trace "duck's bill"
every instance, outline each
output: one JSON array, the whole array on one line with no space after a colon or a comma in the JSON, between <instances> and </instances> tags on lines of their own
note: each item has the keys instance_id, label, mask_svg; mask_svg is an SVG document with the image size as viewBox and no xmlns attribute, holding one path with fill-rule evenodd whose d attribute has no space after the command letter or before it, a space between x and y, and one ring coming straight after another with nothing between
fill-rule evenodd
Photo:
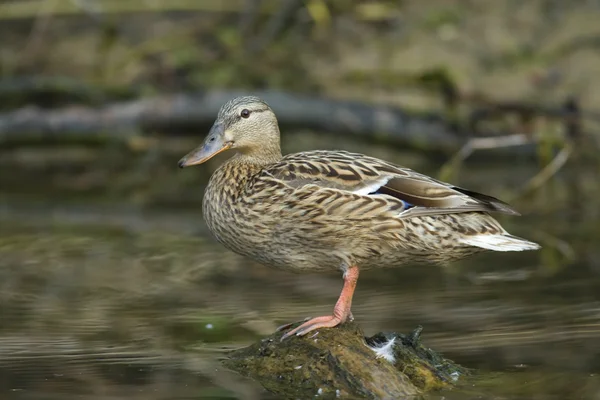
<instances>
[{"instance_id":1,"label":"duck's bill","mask_svg":"<svg viewBox=\"0 0 600 400\"><path fill-rule=\"evenodd\" d=\"M205 162L218 154L231 148L232 142L223 142L223 131L220 125L214 125L211 129L203 144L199 147L189 153L180 160L178 164L180 168L201 164Z\"/></svg>"}]
</instances>

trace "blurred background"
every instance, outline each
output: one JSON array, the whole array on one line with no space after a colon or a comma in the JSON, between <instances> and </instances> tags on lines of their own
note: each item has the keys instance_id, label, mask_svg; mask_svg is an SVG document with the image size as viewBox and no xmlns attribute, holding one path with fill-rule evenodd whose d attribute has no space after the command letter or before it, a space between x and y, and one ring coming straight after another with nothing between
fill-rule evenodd
<instances>
[{"instance_id":1,"label":"blurred background","mask_svg":"<svg viewBox=\"0 0 600 400\"><path fill-rule=\"evenodd\" d=\"M425 344L482 375L476 384L431 398L600 399L600 226L599 222L600 54L600 2L589 0L470 1L350 0L1 0L0 5L0 393L2 399L250 399L271 398L256 384L223 369L218 362L226 349L242 346L271 333L279 324L330 312L342 285L339 275L297 275L270 270L225 250L210 237L201 215L202 188L223 159L219 157L200 167L178 170L176 161L201 142L222 103L239 93L258 94L273 106L282 127L284 153L314 149L341 149L364 152L511 202L524 216L499 219L511 233L542 243L543 249L535 253L482 255L445 269L417 266L362 274L352 312L368 336L380 331L408 332L421 323Z\"/></svg>"}]
</instances>

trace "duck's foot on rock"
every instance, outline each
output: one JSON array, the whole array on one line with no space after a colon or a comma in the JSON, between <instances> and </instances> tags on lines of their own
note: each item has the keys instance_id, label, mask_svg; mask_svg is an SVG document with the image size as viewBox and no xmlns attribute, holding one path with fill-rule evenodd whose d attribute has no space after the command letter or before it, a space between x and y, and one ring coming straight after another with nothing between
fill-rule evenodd
<instances>
[{"instance_id":1,"label":"duck's foot on rock","mask_svg":"<svg viewBox=\"0 0 600 400\"><path fill-rule=\"evenodd\" d=\"M276 328L275 332L280 332L288 329L293 326L298 324L302 324L310 320L311 318L312 317L307 317L302 320L297 321L281 325Z\"/></svg>"},{"instance_id":2,"label":"duck's foot on rock","mask_svg":"<svg viewBox=\"0 0 600 400\"><path fill-rule=\"evenodd\" d=\"M297 321L281 325L276 328L275 332L279 332L284 331L295 325L301 325L312 319L311 317L307 317L302 320ZM354 321L354 317L351 311L348 316L347 321L351 321L350 322Z\"/></svg>"},{"instance_id":3,"label":"duck's foot on rock","mask_svg":"<svg viewBox=\"0 0 600 400\"><path fill-rule=\"evenodd\" d=\"M330 328L334 327L342 323L342 319L334 315L329 316L324 316L313 318L303 323L299 326L286 333L282 336L281 341L293 335L302 336L314 330L321 328Z\"/></svg>"}]
</instances>

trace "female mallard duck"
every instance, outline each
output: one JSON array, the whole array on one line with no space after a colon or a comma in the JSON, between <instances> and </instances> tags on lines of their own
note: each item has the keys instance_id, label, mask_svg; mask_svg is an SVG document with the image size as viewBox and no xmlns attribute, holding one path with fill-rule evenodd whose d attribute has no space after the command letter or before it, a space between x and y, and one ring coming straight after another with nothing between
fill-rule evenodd
<instances>
[{"instance_id":1,"label":"female mallard duck","mask_svg":"<svg viewBox=\"0 0 600 400\"><path fill-rule=\"evenodd\" d=\"M298 272L307 271L342 270L344 278L343 289L331 315L311 319L283 336L302 335L319 328L333 327L351 318L351 303L360 269L378 268L413 263L447 263L484 250L517 251L539 249L538 244L510 235L488 212L518 215L510 206L495 198L463 189L373 157L341 151L312 151L282 156L278 123L274 113L266 103L257 97L238 97L222 106L215 122L203 144L180 160L179 167L184 167L203 163L217 154L232 149L237 153L214 172L204 193L203 214L209 228L217 240L233 251L274 267Z\"/></svg>"}]
</instances>

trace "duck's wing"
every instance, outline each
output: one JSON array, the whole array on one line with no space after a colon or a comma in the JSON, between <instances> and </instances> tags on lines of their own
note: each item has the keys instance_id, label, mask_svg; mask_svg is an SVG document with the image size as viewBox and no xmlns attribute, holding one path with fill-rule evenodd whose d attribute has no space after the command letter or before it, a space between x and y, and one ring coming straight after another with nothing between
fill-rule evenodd
<instances>
[{"instance_id":1,"label":"duck's wing","mask_svg":"<svg viewBox=\"0 0 600 400\"><path fill-rule=\"evenodd\" d=\"M439 181L409 169L375 158L359 154L342 151L311 151L287 155L279 162L262 171L262 177L294 189L295 196L308 200L312 195L327 212L328 205L339 208L339 202L362 203L366 198L384 200L387 211L398 210L400 218L428 215L469 212L493 212L514 215L520 214L507 204L493 197L471 191ZM338 201L326 201L323 191L315 190L316 187L326 189L328 193L334 193Z\"/></svg>"}]
</instances>

